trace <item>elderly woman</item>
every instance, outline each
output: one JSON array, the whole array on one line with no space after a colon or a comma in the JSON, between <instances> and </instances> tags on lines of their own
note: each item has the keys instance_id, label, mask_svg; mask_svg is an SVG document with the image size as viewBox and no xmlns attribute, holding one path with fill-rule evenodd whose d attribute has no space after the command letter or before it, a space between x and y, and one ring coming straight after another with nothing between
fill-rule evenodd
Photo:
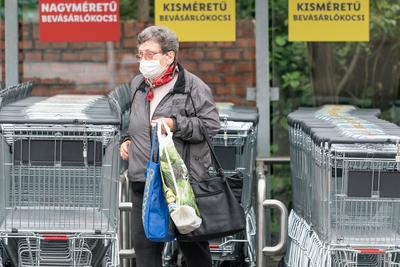
<instances>
[{"instance_id":1,"label":"elderly woman","mask_svg":"<svg viewBox=\"0 0 400 267\"><path fill-rule=\"evenodd\" d=\"M216 134L220 126L218 114L210 88L199 78L182 67L178 62L178 56L179 44L175 33L164 27L152 26L143 30L138 36L138 52L137 57L140 63L139 69L141 74L133 78L131 85L133 94L128 132L129 137L125 138L120 148L121 158L129 161L128 174L133 193L133 203L134 207L132 221L134 238L133 243L136 254L136 267L162 267L163 243L149 241L144 234L142 219L142 204L145 181L144 173L146 168L146 163L149 159L151 146L151 124L157 120L163 120L173 132L174 144L182 157L184 144L189 145L190 157L191 161L188 167L192 179L200 180L207 177L206 173L211 163L210 151L200 129L202 124L207 130L210 135ZM178 242L188 267L207 267L212 266L208 242Z\"/></svg>"}]
</instances>

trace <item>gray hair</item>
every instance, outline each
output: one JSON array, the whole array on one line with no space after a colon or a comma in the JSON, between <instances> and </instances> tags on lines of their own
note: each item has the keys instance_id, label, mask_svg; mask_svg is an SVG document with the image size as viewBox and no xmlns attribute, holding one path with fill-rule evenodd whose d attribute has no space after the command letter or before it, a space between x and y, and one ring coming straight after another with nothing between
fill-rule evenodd
<instances>
[{"instance_id":1,"label":"gray hair","mask_svg":"<svg viewBox=\"0 0 400 267\"><path fill-rule=\"evenodd\" d=\"M137 39L138 41L138 45L140 45L148 41L152 41L157 42L160 46L162 51L165 53L169 51L174 51L176 56L178 52L179 48L179 44L178 39L175 33L169 29L165 27L161 26L151 26L146 28L141 32L140 32Z\"/></svg>"}]
</instances>

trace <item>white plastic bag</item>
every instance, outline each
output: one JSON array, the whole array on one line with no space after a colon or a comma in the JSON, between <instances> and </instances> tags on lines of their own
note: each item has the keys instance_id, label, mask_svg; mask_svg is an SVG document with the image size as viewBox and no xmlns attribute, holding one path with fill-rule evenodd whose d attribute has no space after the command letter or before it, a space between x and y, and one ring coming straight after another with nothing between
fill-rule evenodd
<instances>
[{"instance_id":1,"label":"white plastic bag","mask_svg":"<svg viewBox=\"0 0 400 267\"><path fill-rule=\"evenodd\" d=\"M165 195L171 217L176 227L181 234L187 234L200 227L202 221L200 217L195 198L189 179L189 175L186 167L182 159L176 149L173 142L172 133L166 123L162 122L158 122L157 130L159 145L160 165L161 173ZM161 129L163 125L167 134L162 134Z\"/></svg>"}]
</instances>

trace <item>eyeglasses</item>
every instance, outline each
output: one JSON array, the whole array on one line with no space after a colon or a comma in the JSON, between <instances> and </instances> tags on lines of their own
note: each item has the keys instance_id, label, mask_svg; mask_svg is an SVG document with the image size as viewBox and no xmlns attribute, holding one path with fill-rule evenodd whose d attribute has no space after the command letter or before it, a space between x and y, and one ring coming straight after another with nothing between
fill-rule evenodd
<instances>
[{"instance_id":1,"label":"eyeglasses","mask_svg":"<svg viewBox=\"0 0 400 267\"><path fill-rule=\"evenodd\" d=\"M140 52L135 55L137 60L139 61L143 59L144 58L145 60L149 60L153 59L154 56L158 54L163 54L163 52L162 51L156 52L148 50L144 50L146 51Z\"/></svg>"}]
</instances>

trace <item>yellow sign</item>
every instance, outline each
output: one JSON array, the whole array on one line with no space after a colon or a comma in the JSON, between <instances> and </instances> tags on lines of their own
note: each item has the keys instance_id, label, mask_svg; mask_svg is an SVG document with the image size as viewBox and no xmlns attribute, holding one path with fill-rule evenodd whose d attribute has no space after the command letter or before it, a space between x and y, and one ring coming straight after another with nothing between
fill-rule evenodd
<instances>
[{"instance_id":1,"label":"yellow sign","mask_svg":"<svg viewBox=\"0 0 400 267\"><path fill-rule=\"evenodd\" d=\"M200 41L236 41L236 33L235 0L155 0L155 24L165 26L175 31L178 36L179 41L187 42Z\"/></svg>"},{"instance_id":2,"label":"yellow sign","mask_svg":"<svg viewBox=\"0 0 400 267\"><path fill-rule=\"evenodd\" d=\"M289 0L289 41L369 41L369 0Z\"/></svg>"}]
</instances>

